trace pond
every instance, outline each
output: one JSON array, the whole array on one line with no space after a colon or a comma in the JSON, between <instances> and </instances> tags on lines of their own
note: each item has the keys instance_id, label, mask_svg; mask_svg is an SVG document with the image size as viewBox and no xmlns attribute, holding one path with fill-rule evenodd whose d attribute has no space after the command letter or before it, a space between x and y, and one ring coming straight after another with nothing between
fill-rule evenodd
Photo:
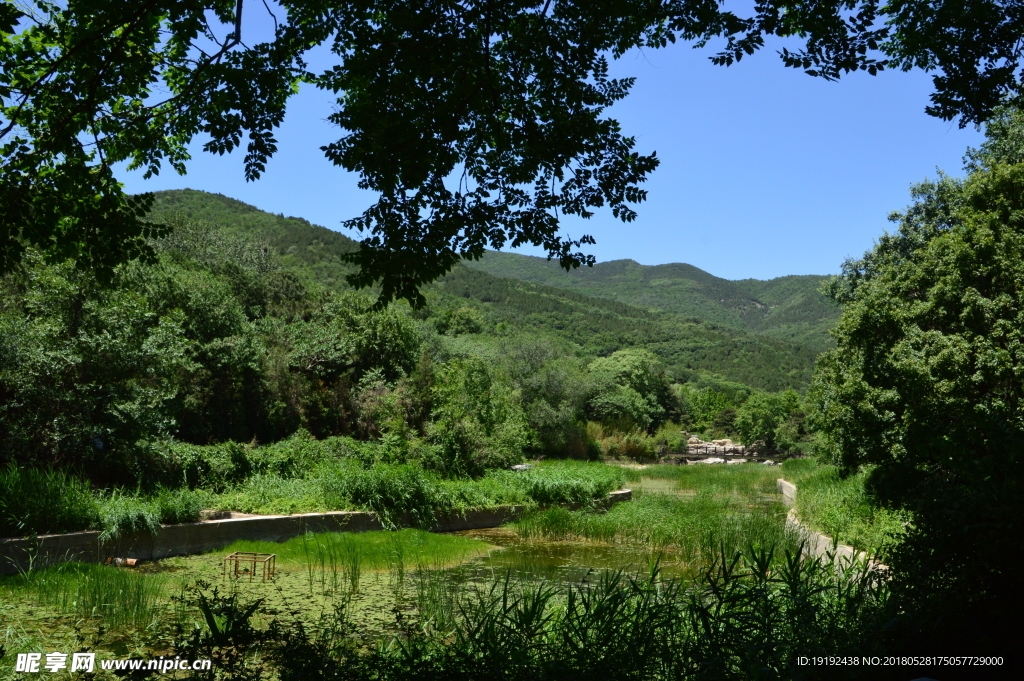
<instances>
[{"instance_id":1,"label":"pond","mask_svg":"<svg viewBox=\"0 0 1024 681\"><path fill-rule=\"evenodd\" d=\"M238 593L243 600L264 599L255 623L300 620L312 624L343 606L359 637L367 641L394 632L404 621L427 609L452 610L461 596L486 589L497 581L521 583L584 584L596 582L605 571L647 575L656 563L662 577L688 578L700 570L720 551L730 552L754 546L787 545L783 508L773 491L775 472L753 464L727 467L661 466L629 471L635 500L618 504L607 512L569 511L559 508L534 511L511 526L438 535L414 530L354 534L308 535L284 543L240 542L211 554L161 560L132 569L70 564L0 580L0 597L7 601L0 641L9 651L76 648L84 642L118 655L129 649L159 649L173 623L196 619L197 612L186 604L190 587ZM277 554L277 571L272 581L244 572L239 580L224 576L223 557L237 550Z\"/></svg>"}]
</instances>

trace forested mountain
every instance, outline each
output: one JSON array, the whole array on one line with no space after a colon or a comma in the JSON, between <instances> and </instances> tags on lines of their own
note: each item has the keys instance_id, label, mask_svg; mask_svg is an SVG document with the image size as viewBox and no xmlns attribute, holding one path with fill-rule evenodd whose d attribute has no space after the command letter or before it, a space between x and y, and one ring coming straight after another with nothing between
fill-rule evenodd
<instances>
[{"instance_id":1,"label":"forested mountain","mask_svg":"<svg viewBox=\"0 0 1024 681\"><path fill-rule=\"evenodd\" d=\"M813 308L820 296L813 291L821 277L788 277L765 282L750 280L731 283L683 263L646 268L628 260L604 263L578 277L565 277L555 265L538 258L499 253L489 254L482 265L507 272L499 277L478 268L459 267L427 290L428 308L415 314L442 327L454 312L471 317L469 327L488 337L522 334L544 337L577 355L601 357L632 346L653 351L677 381L692 381L709 374L764 390L803 389L809 380L815 357L825 342L814 334L831 323L831 308ZM303 281L337 289L345 289L344 275L353 270L339 258L356 246L353 240L300 218L271 214L222 195L192 190L157 192L152 219L165 220L180 217L207 222L217 228L267 241L272 258ZM769 330L781 336L814 341L797 344L756 333ZM562 287L543 284L561 281Z\"/></svg>"},{"instance_id":2,"label":"forested mountain","mask_svg":"<svg viewBox=\"0 0 1024 681\"><path fill-rule=\"evenodd\" d=\"M641 307L660 310L708 322L783 339L808 347L817 352L832 346L828 331L839 316L839 310L818 291L824 276L816 275L787 276L765 281L750 279L733 281L716 277L692 265L675 263L653 266L644 266L632 260L619 260L600 263L591 268L583 267L567 273L554 261L514 253L488 252L482 260L466 263L470 267L497 276L576 291L591 296L611 299Z\"/></svg>"}]
</instances>

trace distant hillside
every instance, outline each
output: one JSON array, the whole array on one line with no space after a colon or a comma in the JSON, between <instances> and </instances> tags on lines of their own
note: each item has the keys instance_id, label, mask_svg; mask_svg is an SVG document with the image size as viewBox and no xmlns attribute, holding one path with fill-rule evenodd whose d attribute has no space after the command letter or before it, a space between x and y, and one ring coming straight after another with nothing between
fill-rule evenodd
<instances>
[{"instance_id":1,"label":"distant hillside","mask_svg":"<svg viewBox=\"0 0 1024 681\"><path fill-rule=\"evenodd\" d=\"M488 322L484 335L519 329L520 333L548 337L589 356L603 356L627 347L645 347L658 355L677 380L691 380L710 374L763 389L806 388L818 349L807 342L800 345L754 333L744 314L756 321L770 317L752 312L770 306L775 315L787 312L797 332L804 333L809 327L800 317L801 276L770 281L728 282L684 264L645 268L629 260L603 264L593 269L609 283L594 285L598 289L644 292L641 301L610 300L608 295L598 296L555 275L549 275L551 281L561 281L562 287L524 281L527 271L548 269L545 260L515 255L493 254L522 269L503 278L477 269L457 267L448 276L426 289L431 308L416 314L429 319L433 311L468 306L476 308ZM296 273L301 280L337 289L347 288L343 277L353 269L339 258L357 246L353 240L300 218L271 214L225 196L194 190L157 192L152 217L157 220L179 215L209 223L227 231L266 239L281 266ZM683 288L698 292L688 296L678 294ZM659 276L647 276L656 269Z\"/></svg>"},{"instance_id":2,"label":"distant hillside","mask_svg":"<svg viewBox=\"0 0 1024 681\"><path fill-rule=\"evenodd\" d=\"M237 200L218 194L189 189L156 192L151 218L155 220L168 219L173 216L182 216L199 221L209 222L230 232L267 240L282 266L296 270L303 278L312 279L330 288L346 288L344 276L353 271L353 267L340 261L340 256L357 248L357 242L342 234L311 223L300 217L287 217L266 212Z\"/></svg>"},{"instance_id":3,"label":"distant hillside","mask_svg":"<svg viewBox=\"0 0 1024 681\"><path fill-rule=\"evenodd\" d=\"M641 265L632 260L618 260L601 263L591 268L583 267L567 273L554 261L514 253L488 252L480 261L466 262L467 266L493 275L580 292L592 296L606 298L650 309L656 309L692 318L787 340L820 351L832 345L828 331L839 317L839 309L817 291L825 276L815 275L789 276L765 281L750 279L732 281L716 277L692 265L677 263L653 266Z\"/></svg>"}]
</instances>

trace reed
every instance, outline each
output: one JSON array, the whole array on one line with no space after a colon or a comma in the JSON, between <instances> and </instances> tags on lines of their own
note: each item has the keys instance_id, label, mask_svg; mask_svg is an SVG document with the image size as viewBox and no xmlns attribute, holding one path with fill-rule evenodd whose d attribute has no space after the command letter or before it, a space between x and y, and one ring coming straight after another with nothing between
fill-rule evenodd
<instances>
[{"instance_id":1,"label":"reed","mask_svg":"<svg viewBox=\"0 0 1024 681\"><path fill-rule=\"evenodd\" d=\"M688 498L638 492L631 503L616 505L606 513L572 512L562 508L555 508L533 511L515 523L514 527L523 537L550 540L584 539L641 546L647 549L671 551L684 557L685 561L695 565L705 562L723 547L730 551L744 550L750 547L777 546L794 549L798 538L785 527L782 504L766 503L751 509L743 496L724 496L709 492L701 492Z\"/></svg>"},{"instance_id":2,"label":"reed","mask_svg":"<svg viewBox=\"0 0 1024 681\"><path fill-rule=\"evenodd\" d=\"M145 629L162 616L167 602L168 588L174 580L170 575L144 573L131 569L71 562L3 578L0 584L16 592L27 594L40 605L50 607L61 614L96 619L109 630Z\"/></svg>"},{"instance_id":3,"label":"reed","mask_svg":"<svg viewBox=\"0 0 1024 681\"><path fill-rule=\"evenodd\" d=\"M439 569L457 565L477 556L485 555L496 547L480 540L454 535L432 533L414 529L353 533L332 533L308 534L280 543L261 541L238 541L216 553L228 554L238 551L276 554L277 568L286 571L301 570L305 572L308 587L311 593L329 593L345 598L359 592L361 576L368 572L386 572L404 577L405 570L414 568Z\"/></svg>"},{"instance_id":4,"label":"reed","mask_svg":"<svg viewBox=\"0 0 1024 681\"><path fill-rule=\"evenodd\" d=\"M87 482L63 471L50 469L42 470L20 468L11 463L0 468L0 537L8 537L78 531L92 527L98 520L98 512Z\"/></svg>"},{"instance_id":5,"label":"reed","mask_svg":"<svg viewBox=\"0 0 1024 681\"><path fill-rule=\"evenodd\" d=\"M888 592L864 564L837 565L827 560L802 560L796 555L768 546L741 553L719 552L694 582L661 579L657 565L646 575L606 572L576 584L513 580L508 574L474 588L451 588L447 574L424 574L414 623L407 629L367 649L310 635L307 630L291 635L274 660L282 678L337 678L397 681L431 678L492 681L612 678L657 681L672 679L778 679L859 678L863 670L823 669L798 665L798 657L841 654L876 655L883 650ZM353 627L334 624L318 630L350 637Z\"/></svg>"}]
</instances>

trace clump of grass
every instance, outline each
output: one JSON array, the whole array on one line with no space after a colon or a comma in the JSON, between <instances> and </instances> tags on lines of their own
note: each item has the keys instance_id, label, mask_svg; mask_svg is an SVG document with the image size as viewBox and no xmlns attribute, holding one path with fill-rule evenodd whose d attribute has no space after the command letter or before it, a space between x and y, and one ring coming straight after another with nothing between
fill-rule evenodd
<instances>
[{"instance_id":1,"label":"clump of grass","mask_svg":"<svg viewBox=\"0 0 1024 681\"><path fill-rule=\"evenodd\" d=\"M130 569L72 562L65 563L1 579L5 585L31 594L39 604L51 607L63 614L98 619L108 629L119 631L131 628L145 628L159 618L166 600L165 590L171 578L167 575L149 574Z\"/></svg>"},{"instance_id":2,"label":"clump of grass","mask_svg":"<svg viewBox=\"0 0 1024 681\"><path fill-rule=\"evenodd\" d=\"M159 520L163 524L178 524L198 521L206 499L206 495L200 492L184 489L173 490L161 488L155 499Z\"/></svg>"},{"instance_id":3,"label":"clump of grass","mask_svg":"<svg viewBox=\"0 0 1024 681\"><path fill-rule=\"evenodd\" d=\"M98 509L87 482L63 471L50 469L44 470L18 468L12 463L0 469L0 537L7 537L68 532L83 530L95 525L99 518Z\"/></svg>"},{"instance_id":4,"label":"clump of grass","mask_svg":"<svg viewBox=\"0 0 1024 681\"><path fill-rule=\"evenodd\" d=\"M782 472L781 476L790 482L796 483L801 478L815 471L820 467L818 463L814 458L805 457L803 458L795 458L784 461L781 466Z\"/></svg>"},{"instance_id":5,"label":"clump of grass","mask_svg":"<svg viewBox=\"0 0 1024 681\"><path fill-rule=\"evenodd\" d=\"M328 505L339 505L347 502L374 512L386 527L397 527L405 518L418 527L428 527L434 524L436 510L443 510L443 500L438 494L429 474L421 469L410 465L398 465L378 464L369 469L346 467L324 477L321 481L324 498Z\"/></svg>"},{"instance_id":6,"label":"clump of grass","mask_svg":"<svg viewBox=\"0 0 1024 681\"><path fill-rule=\"evenodd\" d=\"M155 534L160 528L160 511L156 502L129 495L115 489L110 495L102 498L98 501L99 511L100 541L113 541L139 534Z\"/></svg>"},{"instance_id":7,"label":"clump of grass","mask_svg":"<svg viewBox=\"0 0 1024 681\"><path fill-rule=\"evenodd\" d=\"M689 497L639 493L631 503L617 505L603 514L554 508L530 512L514 524L515 530L525 537L553 540L584 539L642 546L647 549L670 550L685 556L688 562L697 565L707 560L724 546L731 551L743 550L751 546L781 546L795 549L797 538L785 529L784 510L780 504L764 504L751 512L746 499L735 496L725 496L705 491Z\"/></svg>"},{"instance_id":8,"label":"clump of grass","mask_svg":"<svg viewBox=\"0 0 1024 681\"><path fill-rule=\"evenodd\" d=\"M592 501L607 498L609 492L620 489L624 483L625 477L620 467L584 462L564 461L553 465L549 464L514 474L513 482L522 486L530 499L539 504L555 504L559 503L586 504Z\"/></svg>"}]
</instances>

